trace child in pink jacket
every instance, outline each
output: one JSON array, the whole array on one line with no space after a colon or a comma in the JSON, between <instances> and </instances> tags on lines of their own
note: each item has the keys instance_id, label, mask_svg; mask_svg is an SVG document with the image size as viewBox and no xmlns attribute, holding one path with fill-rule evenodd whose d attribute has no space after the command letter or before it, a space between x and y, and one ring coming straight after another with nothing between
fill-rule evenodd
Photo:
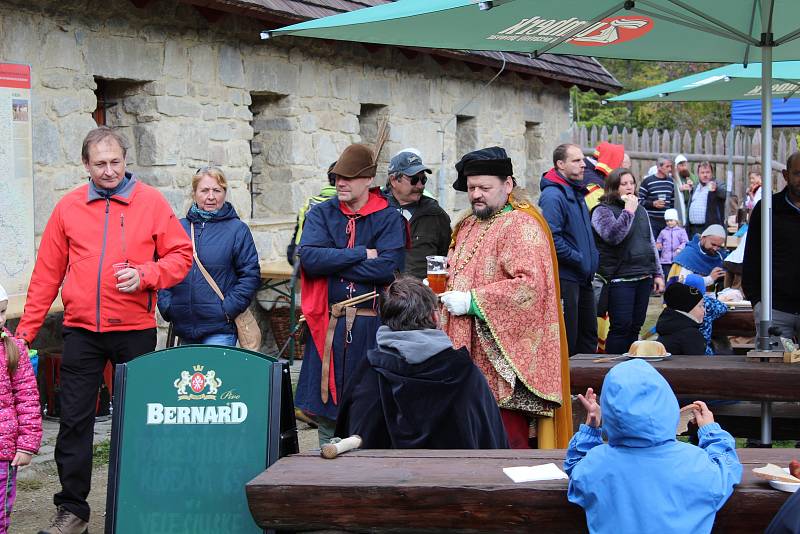
<instances>
[{"instance_id":1,"label":"child in pink jacket","mask_svg":"<svg viewBox=\"0 0 800 534\"><path fill-rule=\"evenodd\" d=\"M665 210L665 216L666 226L659 234L656 239L656 247L659 252L659 259L666 279L671 268L674 258L685 246L688 241L687 231L679 225L677 210L673 208Z\"/></svg>"},{"instance_id":2,"label":"child in pink jacket","mask_svg":"<svg viewBox=\"0 0 800 534\"><path fill-rule=\"evenodd\" d=\"M0 455L0 533L8 532L11 511L16 497L16 472L18 467L30 464L33 455L37 453L41 442L42 432L42 425L38 389L26 346L22 341L15 339L5 327L8 297L4 288L0 285Z\"/></svg>"}]
</instances>

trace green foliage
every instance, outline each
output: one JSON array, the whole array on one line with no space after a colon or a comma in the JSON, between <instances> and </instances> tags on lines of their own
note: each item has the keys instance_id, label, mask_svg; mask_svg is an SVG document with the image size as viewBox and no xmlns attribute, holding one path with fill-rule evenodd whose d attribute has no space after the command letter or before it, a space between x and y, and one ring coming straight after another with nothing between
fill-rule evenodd
<instances>
[{"instance_id":1,"label":"green foliage","mask_svg":"<svg viewBox=\"0 0 800 534\"><path fill-rule=\"evenodd\" d=\"M93 445L93 465L98 466L108 464L110 456L110 440L106 440Z\"/></svg>"},{"instance_id":2,"label":"green foliage","mask_svg":"<svg viewBox=\"0 0 800 534\"><path fill-rule=\"evenodd\" d=\"M583 93L573 88L573 107L575 115L574 120L581 125L613 128L613 126L643 129L647 128L689 130L728 130L730 122L730 104L726 102L627 102L601 104L603 100L615 95L599 95L593 92ZM682 63L603 59L598 61L624 86L620 94L644 88L710 69L718 65L706 63Z\"/></svg>"}]
</instances>

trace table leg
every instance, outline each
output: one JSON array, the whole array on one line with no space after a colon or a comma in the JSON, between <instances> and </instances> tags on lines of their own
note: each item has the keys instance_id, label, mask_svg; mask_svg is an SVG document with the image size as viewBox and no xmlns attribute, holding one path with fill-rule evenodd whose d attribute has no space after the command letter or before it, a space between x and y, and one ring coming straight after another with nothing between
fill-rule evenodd
<instances>
[{"instance_id":1,"label":"table leg","mask_svg":"<svg viewBox=\"0 0 800 534\"><path fill-rule=\"evenodd\" d=\"M288 352L289 352L288 358L290 367L293 364L295 356L295 343L293 338L296 334L297 321L296 314L296 292L295 290L296 284L293 279L289 284L290 301L289 320L289 328L290 336Z\"/></svg>"},{"instance_id":2,"label":"table leg","mask_svg":"<svg viewBox=\"0 0 800 534\"><path fill-rule=\"evenodd\" d=\"M761 447L771 447L772 441L771 433L772 427L772 403L769 401L761 401Z\"/></svg>"}]
</instances>

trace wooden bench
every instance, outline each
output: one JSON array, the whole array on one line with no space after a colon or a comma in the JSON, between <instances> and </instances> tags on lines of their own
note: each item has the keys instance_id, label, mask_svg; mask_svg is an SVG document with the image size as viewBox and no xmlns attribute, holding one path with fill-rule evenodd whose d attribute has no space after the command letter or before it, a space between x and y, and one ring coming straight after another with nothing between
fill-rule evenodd
<instances>
[{"instance_id":1,"label":"wooden bench","mask_svg":"<svg viewBox=\"0 0 800 534\"><path fill-rule=\"evenodd\" d=\"M514 484L502 471L503 467L554 463L561 467L565 450L366 450L350 452L334 460L321 459L316 451L284 457L246 485L249 508L261 528L284 530L341 530L357 532L432 532L446 529L459 532L512 532L567 533L586 532L585 514L581 508L568 502L566 496L567 480ZM791 449L743 449L738 452L744 466L743 481L717 516L715 532L762 532L789 495L771 488L767 483L754 478L751 469L769 462L785 466L798 451Z\"/></svg>"}]
</instances>

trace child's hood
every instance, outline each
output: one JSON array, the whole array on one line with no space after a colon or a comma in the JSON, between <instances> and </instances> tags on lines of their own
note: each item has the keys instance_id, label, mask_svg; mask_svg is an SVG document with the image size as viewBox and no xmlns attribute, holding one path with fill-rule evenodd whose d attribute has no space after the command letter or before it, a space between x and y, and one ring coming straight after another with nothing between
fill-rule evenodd
<instances>
[{"instance_id":1,"label":"child's hood","mask_svg":"<svg viewBox=\"0 0 800 534\"><path fill-rule=\"evenodd\" d=\"M611 446L632 447L640 448L658 445L675 439L679 416L679 407L675 396L666 380L647 362L636 359L615 365L605 378L601 394L602 426Z\"/></svg>"}]
</instances>

